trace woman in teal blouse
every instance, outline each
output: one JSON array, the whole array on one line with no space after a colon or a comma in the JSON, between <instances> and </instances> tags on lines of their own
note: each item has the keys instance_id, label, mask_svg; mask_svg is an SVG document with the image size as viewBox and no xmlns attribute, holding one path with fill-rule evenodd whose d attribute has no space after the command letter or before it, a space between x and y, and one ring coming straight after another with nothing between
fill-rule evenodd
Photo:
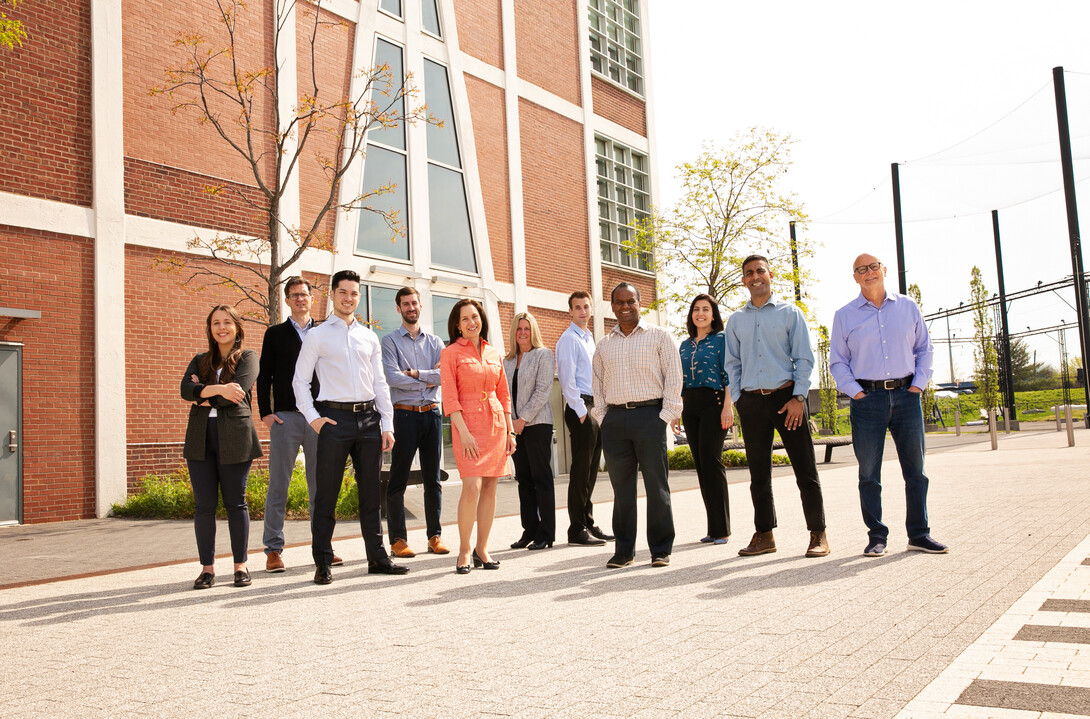
<instances>
[{"instance_id":1,"label":"woman in teal blouse","mask_svg":"<svg viewBox=\"0 0 1090 719\"><path fill-rule=\"evenodd\" d=\"M725 471L722 460L723 444L726 432L733 424L733 410L725 367L725 349L724 326L716 300L708 294L699 294L692 301L687 319L688 339L682 342L680 352L683 370L683 408L682 419L698 476L699 484L707 514L707 536L700 540L705 543L726 544L730 534L729 503ZM680 429L676 419L673 424L675 433Z\"/></svg>"}]
</instances>

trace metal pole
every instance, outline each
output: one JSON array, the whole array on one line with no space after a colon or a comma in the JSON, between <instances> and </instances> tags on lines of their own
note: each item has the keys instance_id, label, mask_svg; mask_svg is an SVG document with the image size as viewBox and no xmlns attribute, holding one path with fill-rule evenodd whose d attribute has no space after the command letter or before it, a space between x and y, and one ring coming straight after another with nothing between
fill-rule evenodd
<instances>
[{"instance_id":1,"label":"metal pole","mask_svg":"<svg viewBox=\"0 0 1090 719\"><path fill-rule=\"evenodd\" d=\"M997 267L1003 352L1005 381L1004 391L1007 401L1007 410L1005 414L1006 432L1010 432L1010 420L1017 419L1015 403L1013 376L1013 367L1010 342L1003 266L1000 237L998 211L993 209L992 216L993 232Z\"/></svg>"},{"instance_id":2,"label":"metal pole","mask_svg":"<svg viewBox=\"0 0 1090 719\"><path fill-rule=\"evenodd\" d=\"M1087 299L1075 189L1075 181L1073 168L1063 67L1061 66L1053 69L1061 160L1071 253L1081 355L1085 366L1090 354L1090 329L1087 325L1088 315ZM1090 381L1084 384L1084 402L1090 407ZM1083 420L1090 426L1090 412L1087 412Z\"/></svg>"},{"instance_id":3,"label":"metal pole","mask_svg":"<svg viewBox=\"0 0 1090 719\"><path fill-rule=\"evenodd\" d=\"M996 411L993 407L988 410L988 423L991 445L991 449L995 451L998 447L998 441L996 423Z\"/></svg>"},{"instance_id":4,"label":"metal pole","mask_svg":"<svg viewBox=\"0 0 1090 719\"><path fill-rule=\"evenodd\" d=\"M946 314L947 334L948 348L950 372L950 380L951 384L955 384L956 382L954 371L954 366L952 354L952 340L950 326L950 311L948 308Z\"/></svg>"},{"instance_id":5,"label":"metal pole","mask_svg":"<svg viewBox=\"0 0 1090 719\"><path fill-rule=\"evenodd\" d=\"M898 275L899 293L903 295L907 294L907 286L904 253L903 227L899 179L899 167L897 163L891 164L893 198L894 202L894 219L896 242L896 250L898 266Z\"/></svg>"},{"instance_id":6,"label":"metal pole","mask_svg":"<svg viewBox=\"0 0 1090 719\"><path fill-rule=\"evenodd\" d=\"M802 298L801 291L801 285L799 273L799 267L796 234L795 221L789 221L791 257L792 261L795 296L796 303L801 303Z\"/></svg>"},{"instance_id":7,"label":"metal pole","mask_svg":"<svg viewBox=\"0 0 1090 719\"><path fill-rule=\"evenodd\" d=\"M959 403L955 411L955 430L956 436L960 437L961 431L961 415Z\"/></svg>"},{"instance_id":8,"label":"metal pole","mask_svg":"<svg viewBox=\"0 0 1090 719\"><path fill-rule=\"evenodd\" d=\"M1068 447L1072 447L1075 446L1073 417L1073 412L1071 404L1065 407L1065 419L1067 430Z\"/></svg>"}]
</instances>

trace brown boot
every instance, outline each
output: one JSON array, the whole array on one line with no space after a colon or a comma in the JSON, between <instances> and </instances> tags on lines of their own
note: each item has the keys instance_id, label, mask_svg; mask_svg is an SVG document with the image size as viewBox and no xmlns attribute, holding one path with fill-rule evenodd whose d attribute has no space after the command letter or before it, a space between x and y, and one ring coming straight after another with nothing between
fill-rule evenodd
<instances>
[{"instance_id":1,"label":"brown boot","mask_svg":"<svg viewBox=\"0 0 1090 719\"><path fill-rule=\"evenodd\" d=\"M402 539L397 539L391 546L391 554L400 558L411 558L415 556L415 552L409 547L406 540Z\"/></svg>"},{"instance_id":2,"label":"brown boot","mask_svg":"<svg viewBox=\"0 0 1090 719\"><path fill-rule=\"evenodd\" d=\"M753 537L749 545L739 550L738 554L741 556L750 556L768 553L773 553L777 551L772 531L764 532L759 531L754 533Z\"/></svg>"},{"instance_id":3,"label":"brown boot","mask_svg":"<svg viewBox=\"0 0 1090 719\"><path fill-rule=\"evenodd\" d=\"M280 551L272 551L267 554L266 571L270 573L281 573L285 571L285 565L282 560Z\"/></svg>"},{"instance_id":4,"label":"brown boot","mask_svg":"<svg viewBox=\"0 0 1090 719\"><path fill-rule=\"evenodd\" d=\"M823 530L818 532L811 532L809 545L805 555L807 557L822 557L830 555L830 550L825 531Z\"/></svg>"}]
</instances>

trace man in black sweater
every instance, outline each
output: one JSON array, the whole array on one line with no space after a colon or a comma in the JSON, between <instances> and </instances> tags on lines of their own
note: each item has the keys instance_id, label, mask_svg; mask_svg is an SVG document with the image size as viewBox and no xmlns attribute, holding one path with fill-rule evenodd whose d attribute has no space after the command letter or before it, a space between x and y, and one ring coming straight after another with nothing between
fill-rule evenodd
<instances>
[{"instance_id":1,"label":"man in black sweater","mask_svg":"<svg viewBox=\"0 0 1090 719\"><path fill-rule=\"evenodd\" d=\"M263 540L266 556L266 571L276 573L285 571L282 553L285 541L283 532L289 485L300 447L303 448L310 507L314 502L318 436L297 409L292 380L303 339L314 325L310 312L313 301L310 283L300 276L292 276L284 282L285 297L292 316L285 322L269 327L264 336L257 387L258 403L261 420L269 429L270 437L268 494L266 498ZM339 566L343 561L335 555L332 563ZM318 379L314 377L314 392L318 392Z\"/></svg>"}]
</instances>

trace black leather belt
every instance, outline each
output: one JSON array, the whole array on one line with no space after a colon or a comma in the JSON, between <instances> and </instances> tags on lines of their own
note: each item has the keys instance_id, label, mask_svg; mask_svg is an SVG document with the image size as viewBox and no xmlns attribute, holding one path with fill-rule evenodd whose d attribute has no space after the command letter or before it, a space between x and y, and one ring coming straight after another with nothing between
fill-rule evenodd
<instances>
[{"instance_id":1,"label":"black leather belt","mask_svg":"<svg viewBox=\"0 0 1090 719\"><path fill-rule=\"evenodd\" d=\"M580 397L584 402L587 408L592 408L594 405L594 399L592 395L581 394Z\"/></svg>"},{"instance_id":2,"label":"black leather belt","mask_svg":"<svg viewBox=\"0 0 1090 719\"><path fill-rule=\"evenodd\" d=\"M610 404L608 408L615 409L633 409L643 407L653 406L662 407L662 398L640 401L628 402L621 404Z\"/></svg>"},{"instance_id":3,"label":"black leather belt","mask_svg":"<svg viewBox=\"0 0 1090 719\"><path fill-rule=\"evenodd\" d=\"M334 409L359 413L374 411L376 408L374 400L361 402L351 403L327 401L319 401L315 403L316 406L325 408Z\"/></svg>"},{"instance_id":4,"label":"black leather belt","mask_svg":"<svg viewBox=\"0 0 1090 719\"><path fill-rule=\"evenodd\" d=\"M903 387L911 386L913 374L905 377L891 380L866 380L862 379L856 380L865 391L886 390L894 390Z\"/></svg>"}]
</instances>

